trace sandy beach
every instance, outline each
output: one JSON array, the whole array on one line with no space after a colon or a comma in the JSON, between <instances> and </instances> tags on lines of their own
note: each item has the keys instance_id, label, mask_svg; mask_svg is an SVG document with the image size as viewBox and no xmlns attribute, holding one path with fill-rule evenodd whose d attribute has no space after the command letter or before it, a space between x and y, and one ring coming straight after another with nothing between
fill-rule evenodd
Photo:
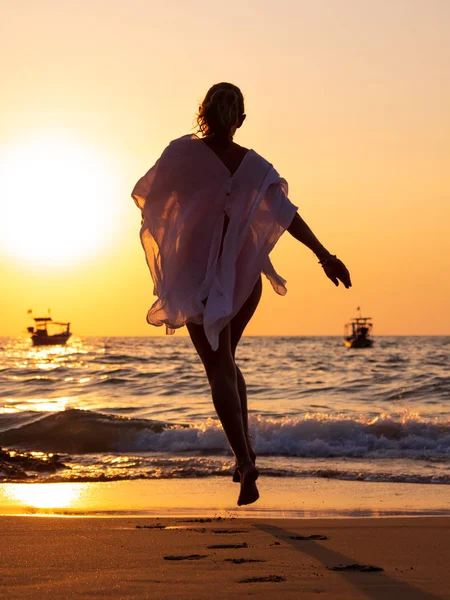
<instances>
[{"instance_id":1,"label":"sandy beach","mask_svg":"<svg viewBox=\"0 0 450 600\"><path fill-rule=\"evenodd\" d=\"M384 599L433 600L449 598L450 518L436 517L292 520L288 519L158 518L76 518L4 516L0 518L1 538L0 596L7 598L110 598L230 598L234 597L355 599L359 598Z\"/></svg>"},{"instance_id":2,"label":"sandy beach","mask_svg":"<svg viewBox=\"0 0 450 600\"><path fill-rule=\"evenodd\" d=\"M0 488L0 553L0 597L11 598L211 598L257 597L272 598L325 598L352 600L356 598L426 600L449 598L450 524L447 486L337 481L322 479L261 479L261 501L249 507L236 508L237 487L219 477L202 480L166 480L77 484L3 484Z\"/></svg>"}]
</instances>

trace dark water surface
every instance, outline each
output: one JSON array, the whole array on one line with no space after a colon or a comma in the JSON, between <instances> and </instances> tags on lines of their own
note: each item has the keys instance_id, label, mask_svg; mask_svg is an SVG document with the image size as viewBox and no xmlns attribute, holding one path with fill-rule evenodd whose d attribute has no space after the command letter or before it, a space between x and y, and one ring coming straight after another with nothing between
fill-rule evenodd
<instances>
[{"instance_id":1,"label":"dark water surface","mask_svg":"<svg viewBox=\"0 0 450 600\"><path fill-rule=\"evenodd\" d=\"M0 478L9 481L76 481L229 475L232 462L223 433L215 418L205 375L189 339L177 336L161 338L97 338L75 339L65 348L32 349L28 339L0 338L0 442L1 448L34 454L10 461L10 451L0 456ZM237 360L247 380L252 431L262 473L270 476L287 477L312 476L378 481L450 483L450 337L379 337L372 349L347 350L339 337L245 337L242 342Z\"/></svg>"}]
</instances>

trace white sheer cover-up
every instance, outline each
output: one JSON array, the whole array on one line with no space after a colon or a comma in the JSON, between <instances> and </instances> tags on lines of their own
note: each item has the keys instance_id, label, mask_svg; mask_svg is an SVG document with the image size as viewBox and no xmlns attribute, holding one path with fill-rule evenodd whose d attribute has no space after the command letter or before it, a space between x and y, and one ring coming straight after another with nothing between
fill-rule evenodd
<instances>
[{"instance_id":1,"label":"white sheer cover-up","mask_svg":"<svg viewBox=\"0 0 450 600\"><path fill-rule=\"evenodd\" d=\"M154 295L158 297L146 315L148 323L157 326L166 324L168 334L190 322L203 325L206 336L213 350L217 350L220 332L238 312L253 289L261 273L267 276L276 292L282 295L286 293L285 280L277 274L269 258L269 254L282 234L290 225L297 209L287 198L288 186L269 162L251 149L247 152L237 170L233 175L211 149L197 135L187 135L171 142L154 166L138 181L131 194L142 214L141 240L154 285Z\"/></svg>"}]
</instances>

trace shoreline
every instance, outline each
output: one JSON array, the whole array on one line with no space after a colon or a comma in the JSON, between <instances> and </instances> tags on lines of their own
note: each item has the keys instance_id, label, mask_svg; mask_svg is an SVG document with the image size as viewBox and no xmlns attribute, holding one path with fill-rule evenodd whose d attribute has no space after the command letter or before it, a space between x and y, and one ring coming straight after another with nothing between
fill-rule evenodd
<instances>
[{"instance_id":1,"label":"shoreline","mask_svg":"<svg viewBox=\"0 0 450 600\"><path fill-rule=\"evenodd\" d=\"M222 477L211 478L142 480L84 483L3 483L0 487L0 515L17 515L133 517L190 517L205 516L212 517L306 519L332 518L339 519L378 517L450 517L450 497L447 486L409 483L391 483L314 479L260 478L258 482L261 498L254 504L240 508L236 504L239 486Z\"/></svg>"}]
</instances>

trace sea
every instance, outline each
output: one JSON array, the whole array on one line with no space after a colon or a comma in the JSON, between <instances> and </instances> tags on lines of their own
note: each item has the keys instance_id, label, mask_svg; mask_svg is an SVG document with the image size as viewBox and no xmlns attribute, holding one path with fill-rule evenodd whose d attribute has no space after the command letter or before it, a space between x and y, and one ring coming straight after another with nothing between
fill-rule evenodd
<instances>
[{"instance_id":1,"label":"sea","mask_svg":"<svg viewBox=\"0 0 450 600\"><path fill-rule=\"evenodd\" d=\"M230 477L234 461L212 403L204 370L188 338L178 335L167 337L134 337L72 338L66 347L33 348L28 338L0 338L0 482L91 482L150 479ZM251 433L261 475L273 478L313 478L450 485L450 337L376 337L372 349L347 349L339 337L243 337L236 359L247 381Z\"/></svg>"}]
</instances>

